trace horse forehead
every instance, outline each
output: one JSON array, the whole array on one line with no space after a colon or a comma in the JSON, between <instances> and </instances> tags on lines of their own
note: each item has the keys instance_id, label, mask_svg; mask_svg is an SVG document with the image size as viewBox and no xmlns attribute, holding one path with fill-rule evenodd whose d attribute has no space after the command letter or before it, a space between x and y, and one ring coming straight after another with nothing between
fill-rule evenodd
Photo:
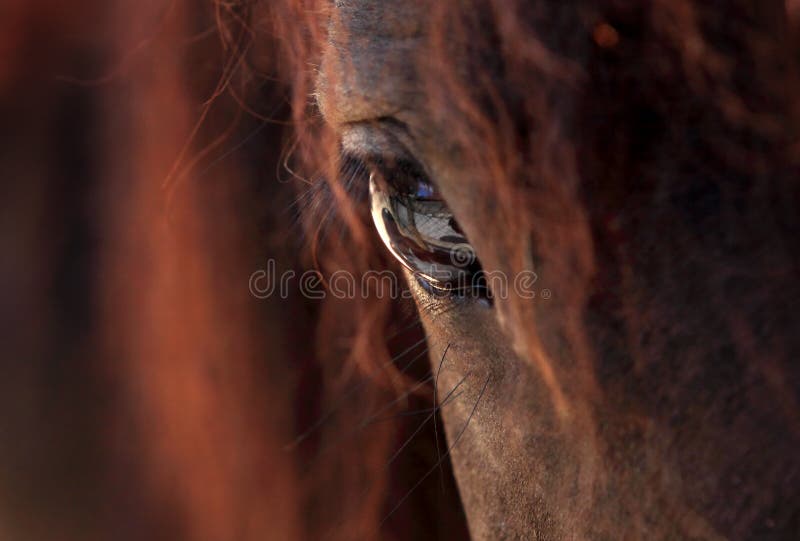
<instances>
[{"instance_id":1,"label":"horse forehead","mask_svg":"<svg viewBox=\"0 0 800 541\"><path fill-rule=\"evenodd\" d=\"M328 30L328 39L324 48L321 67L317 79L317 100L324 116L334 125L392 115L413 109L416 101L420 98L415 63L424 35L427 1L414 2L394 0L341 0L334 3Z\"/></svg>"}]
</instances>

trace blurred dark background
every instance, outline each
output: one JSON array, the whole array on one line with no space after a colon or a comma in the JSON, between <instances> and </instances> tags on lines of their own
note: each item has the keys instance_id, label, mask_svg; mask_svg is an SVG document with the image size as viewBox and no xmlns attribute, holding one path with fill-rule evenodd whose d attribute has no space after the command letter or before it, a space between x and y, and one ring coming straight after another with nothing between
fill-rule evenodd
<instances>
[{"instance_id":1,"label":"blurred dark background","mask_svg":"<svg viewBox=\"0 0 800 541\"><path fill-rule=\"evenodd\" d=\"M325 376L314 337L320 307L293 291L287 299L254 300L247 289L250 274L274 258L279 269L309 269L297 211L298 187L282 177L280 164L288 136L288 89L275 79L276 60L268 32L258 39L258 7L197 0L91 1L67 2L11 0L0 5L0 265L0 540L183 539L317 539L315 532L326 527L314 516L324 496L309 478L324 442L316 437L289 453L285 445L326 411ZM430 477L376 536L388 539L462 539L467 534L448 464L441 473ZM417 435L395 466L386 500L390 509L437 460L430 425ZM394 436L399 446L417 428L419 418L398 416ZM395 340L395 351L422 339L418 328ZM425 399L412 397L404 403L410 411L431 406ZM429 369L423 361L414 377L423 378Z\"/></svg>"}]
</instances>

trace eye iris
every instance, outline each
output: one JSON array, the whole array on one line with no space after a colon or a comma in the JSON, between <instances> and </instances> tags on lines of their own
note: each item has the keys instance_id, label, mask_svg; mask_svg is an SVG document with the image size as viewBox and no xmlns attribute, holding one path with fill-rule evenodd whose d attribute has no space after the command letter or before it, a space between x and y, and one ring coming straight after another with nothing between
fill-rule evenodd
<instances>
[{"instance_id":1,"label":"eye iris","mask_svg":"<svg viewBox=\"0 0 800 541\"><path fill-rule=\"evenodd\" d=\"M476 280L480 267L472 249L447 206L434 187L423 179L404 178L402 182L387 182L381 175L374 173L370 176L370 193L372 217L379 234L389 250L403 265L434 288L462 294L472 290L479 285Z\"/></svg>"}]
</instances>

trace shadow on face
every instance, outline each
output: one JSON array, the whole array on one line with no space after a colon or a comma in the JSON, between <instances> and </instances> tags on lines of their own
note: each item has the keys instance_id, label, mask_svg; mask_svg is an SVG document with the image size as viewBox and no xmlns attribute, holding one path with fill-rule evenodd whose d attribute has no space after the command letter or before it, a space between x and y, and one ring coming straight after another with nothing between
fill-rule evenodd
<instances>
[{"instance_id":1,"label":"shadow on face","mask_svg":"<svg viewBox=\"0 0 800 541\"><path fill-rule=\"evenodd\" d=\"M782 3L722 14L696 3L528 5L506 4L468 10L427 3L345 1L334 10L318 86L319 107L338 134L345 154L378 166L373 197L382 196L376 220L383 239L404 266L426 330L451 457L474 539L629 538L733 538L788 539L800 529L798 506L798 370L791 360L798 347L791 306L798 297L796 244L798 192L790 152L798 127L788 87L794 88L797 65L786 53L793 40ZM454 267L469 277L482 271L481 292L461 281L443 293ZM466 247L472 255L471 268L436 256ZM433 261L446 271L440 281L427 266Z\"/></svg>"}]
</instances>

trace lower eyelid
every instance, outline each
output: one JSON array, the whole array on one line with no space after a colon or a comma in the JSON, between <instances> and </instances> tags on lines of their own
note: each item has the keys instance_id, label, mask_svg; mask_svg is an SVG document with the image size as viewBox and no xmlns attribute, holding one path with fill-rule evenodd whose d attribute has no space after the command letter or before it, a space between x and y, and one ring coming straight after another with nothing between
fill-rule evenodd
<instances>
[{"instance_id":1,"label":"lower eyelid","mask_svg":"<svg viewBox=\"0 0 800 541\"><path fill-rule=\"evenodd\" d=\"M487 309L491 309L494 305L494 299L490 296L460 295L447 294L439 292L428 282L420 276L415 275L408 278L416 282L417 288L412 286L412 291L416 290L416 295L425 295L418 300L420 309L425 312L433 314L440 314L447 311L461 307L476 306Z\"/></svg>"}]
</instances>

